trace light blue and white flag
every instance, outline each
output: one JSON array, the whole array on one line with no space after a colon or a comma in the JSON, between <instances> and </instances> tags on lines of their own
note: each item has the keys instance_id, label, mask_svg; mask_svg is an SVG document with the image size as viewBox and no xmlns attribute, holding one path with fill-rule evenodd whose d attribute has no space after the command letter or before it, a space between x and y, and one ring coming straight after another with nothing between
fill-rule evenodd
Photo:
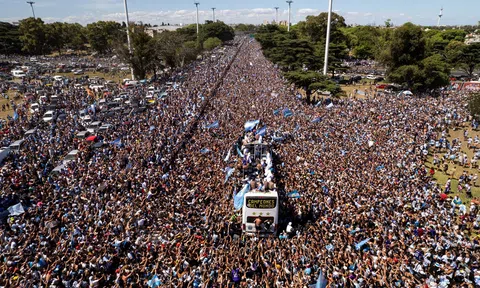
<instances>
[{"instance_id":1,"label":"light blue and white flag","mask_svg":"<svg viewBox=\"0 0 480 288\"><path fill-rule=\"evenodd\" d=\"M265 126L263 127L256 132L255 135L265 136L266 132L267 126Z\"/></svg>"},{"instance_id":2,"label":"light blue and white flag","mask_svg":"<svg viewBox=\"0 0 480 288\"><path fill-rule=\"evenodd\" d=\"M8 210L10 214L8 215L12 216L15 216L23 214L25 212L23 207L21 203L19 203L15 205L9 207Z\"/></svg>"},{"instance_id":3,"label":"light blue and white flag","mask_svg":"<svg viewBox=\"0 0 480 288\"><path fill-rule=\"evenodd\" d=\"M225 184L233 173L235 169L235 168L226 167L225 172L226 170L226 175L224 183Z\"/></svg>"},{"instance_id":4,"label":"light blue and white flag","mask_svg":"<svg viewBox=\"0 0 480 288\"><path fill-rule=\"evenodd\" d=\"M299 192L297 191L299 190L293 190L293 191L287 194L287 195L289 198L293 198L297 199L301 197Z\"/></svg>"},{"instance_id":5,"label":"light blue and white flag","mask_svg":"<svg viewBox=\"0 0 480 288\"><path fill-rule=\"evenodd\" d=\"M224 162L228 162L230 158L231 154L231 148L230 148L224 160Z\"/></svg>"},{"instance_id":6,"label":"light blue and white flag","mask_svg":"<svg viewBox=\"0 0 480 288\"><path fill-rule=\"evenodd\" d=\"M355 245L355 249L358 250L360 250L361 249L363 245L364 245L372 238L368 238L366 239L361 241Z\"/></svg>"},{"instance_id":7,"label":"light blue and white flag","mask_svg":"<svg viewBox=\"0 0 480 288\"><path fill-rule=\"evenodd\" d=\"M247 121L244 126L246 132L250 131L254 129L256 125L258 125L260 121L258 120L255 120L251 121Z\"/></svg>"},{"instance_id":8,"label":"light blue and white flag","mask_svg":"<svg viewBox=\"0 0 480 288\"><path fill-rule=\"evenodd\" d=\"M293 116L293 112L288 108L285 108L283 111L283 113L284 117L288 117Z\"/></svg>"},{"instance_id":9,"label":"light blue and white flag","mask_svg":"<svg viewBox=\"0 0 480 288\"><path fill-rule=\"evenodd\" d=\"M162 286L162 283L157 275L154 275L149 281L148 279L147 285L152 288L160 287L161 284Z\"/></svg>"},{"instance_id":10,"label":"light blue and white flag","mask_svg":"<svg viewBox=\"0 0 480 288\"><path fill-rule=\"evenodd\" d=\"M210 124L205 127L207 129L212 129L217 128L219 127L219 123L220 122L216 121Z\"/></svg>"},{"instance_id":11,"label":"light blue and white flag","mask_svg":"<svg viewBox=\"0 0 480 288\"><path fill-rule=\"evenodd\" d=\"M238 146L236 147L238 155L243 158L244 156L242 152L240 150Z\"/></svg>"},{"instance_id":12,"label":"light blue and white flag","mask_svg":"<svg viewBox=\"0 0 480 288\"><path fill-rule=\"evenodd\" d=\"M242 190L237 193L234 197L234 207L236 211L242 209L244 200L244 196L250 189L250 185L247 183L242 189Z\"/></svg>"}]
</instances>

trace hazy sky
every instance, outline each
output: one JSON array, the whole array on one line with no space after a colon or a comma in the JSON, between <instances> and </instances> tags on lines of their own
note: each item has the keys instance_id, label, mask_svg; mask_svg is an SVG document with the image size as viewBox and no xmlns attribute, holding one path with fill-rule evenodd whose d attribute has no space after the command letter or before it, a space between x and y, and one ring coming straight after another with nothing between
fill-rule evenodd
<instances>
[{"instance_id":1,"label":"hazy sky","mask_svg":"<svg viewBox=\"0 0 480 288\"><path fill-rule=\"evenodd\" d=\"M444 8L441 24L449 25L464 24L476 24L480 19L480 0L463 0L457 1L431 0L335 0L333 4L333 10L345 17L347 24L382 24L387 19L391 19L397 25L407 22L424 25L436 25L440 8ZM85 24L100 20L107 20L124 21L124 11L123 0L34 0L35 15L47 22L64 21ZM265 20L270 21L275 20L275 6L279 7L279 20L287 20L288 5L285 1L265 0L225 0L221 1L207 0L200 0L200 22L212 19L212 7L216 7L216 18L227 23L261 23ZM191 0L128 0L130 21L140 21L153 24L167 23L186 24L195 22L195 6ZM15 21L32 16L30 7L25 0L0 0L0 21ZM328 9L328 0L315 1L301 0L295 0L292 4L292 23L304 20L307 15L315 15Z\"/></svg>"}]
</instances>

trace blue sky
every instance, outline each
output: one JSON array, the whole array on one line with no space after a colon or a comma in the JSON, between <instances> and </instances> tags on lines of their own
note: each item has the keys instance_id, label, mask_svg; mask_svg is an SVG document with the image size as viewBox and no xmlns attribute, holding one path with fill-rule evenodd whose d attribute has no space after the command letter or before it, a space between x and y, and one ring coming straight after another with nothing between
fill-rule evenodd
<instances>
[{"instance_id":1,"label":"blue sky","mask_svg":"<svg viewBox=\"0 0 480 288\"><path fill-rule=\"evenodd\" d=\"M457 1L431 0L334 0L333 10L345 17L348 24L382 24L387 19L391 19L396 26L409 21L420 25L435 25L441 7L445 8L441 22L446 25L469 24L476 24L480 19L480 0L463 0ZM111 20L120 21L124 20L123 0L34 0L35 14L47 22L62 21L85 24L100 20ZM286 20L288 6L285 1L263 0L226 0L222 1L206 0L200 0L200 21L211 19L212 15L211 7L216 7L216 18L227 23L247 23L260 24L265 20L272 21L275 17L275 6L279 7L279 20ZM158 0L128 0L131 21L142 21L146 23L157 24L164 23L186 24L195 22L195 7L192 0L178 0L174 1ZM31 9L25 0L0 0L0 21L14 21L31 16ZM315 15L328 9L328 0L294 0L292 7L292 23L304 20L307 15Z\"/></svg>"}]
</instances>

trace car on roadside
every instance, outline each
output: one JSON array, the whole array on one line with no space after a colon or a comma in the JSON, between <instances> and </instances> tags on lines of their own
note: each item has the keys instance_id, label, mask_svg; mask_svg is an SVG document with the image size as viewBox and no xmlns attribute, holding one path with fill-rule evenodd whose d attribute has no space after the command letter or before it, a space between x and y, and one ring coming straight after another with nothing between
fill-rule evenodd
<instances>
[{"instance_id":1,"label":"car on roadside","mask_svg":"<svg viewBox=\"0 0 480 288\"><path fill-rule=\"evenodd\" d=\"M55 120L56 115L55 111L51 110L48 111L44 114L42 119L43 119L44 122L50 122L54 120Z\"/></svg>"},{"instance_id":2,"label":"car on roadside","mask_svg":"<svg viewBox=\"0 0 480 288\"><path fill-rule=\"evenodd\" d=\"M35 103L30 104L30 108L29 110L31 114L36 113L40 111L40 106L39 104L35 102Z\"/></svg>"}]
</instances>

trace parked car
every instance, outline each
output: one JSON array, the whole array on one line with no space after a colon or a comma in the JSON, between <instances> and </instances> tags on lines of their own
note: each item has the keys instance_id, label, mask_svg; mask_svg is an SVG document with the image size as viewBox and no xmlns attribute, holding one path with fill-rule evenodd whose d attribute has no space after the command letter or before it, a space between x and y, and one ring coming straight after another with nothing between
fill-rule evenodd
<instances>
[{"instance_id":1,"label":"parked car","mask_svg":"<svg viewBox=\"0 0 480 288\"><path fill-rule=\"evenodd\" d=\"M30 110L29 110L32 114L40 111L40 105L37 103L32 103L30 106Z\"/></svg>"},{"instance_id":2,"label":"parked car","mask_svg":"<svg viewBox=\"0 0 480 288\"><path fill-rule=\"evenodd\" d=\"M3 160L8 156L10 152L10 148L8 147L3 147L1 148L0 149L0 162L1 164Z\"/></svg>"},{"instance_id":3,"label":"parked car","mask_svg":"<svg viewBox=\"0 0 480 288\"><path fill-rule=\"evenodd\" d=\"M48 122L55 120L56 115L55 111L49 110L51 111L47 111L43 116L43 121Z\"/></svg>"}]
</instances>

